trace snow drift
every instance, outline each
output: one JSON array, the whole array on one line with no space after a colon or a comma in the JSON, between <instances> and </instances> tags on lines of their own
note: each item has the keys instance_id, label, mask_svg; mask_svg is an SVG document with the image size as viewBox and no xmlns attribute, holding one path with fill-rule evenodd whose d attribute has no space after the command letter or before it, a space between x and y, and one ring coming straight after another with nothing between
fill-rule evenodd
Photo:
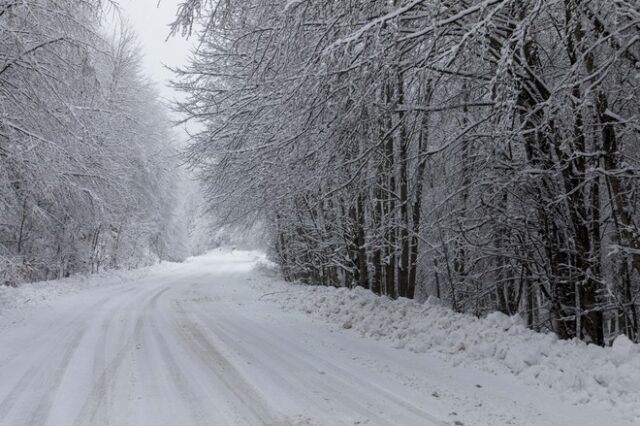
<instances>
[{"instance_id":1,"label":"snow drift","mask_svg":"<svg viewBox=\"0 0 640 426\"><path fill-rule=\"evenodd\" d=\"M300 311L373 339L390 341L394 347L421 353L428 352L448 360L454 365L463 365L498 374L510 373L526 384L550 389L566 401L575 404L603 404L609 409L615 409L626 419L640 422L640 345L634 344L624 336L618 337L609 349L587 344L577 340L564 341L551 334L537 333L526 328L519 317L509 317L500 313L493 313L482 319L454 312L432 299L423 304L407 299L394 300L378 296L362 288L353 289L281 284L283 291L272 293L268 297L281 304L285 310Z\"/></svg>"}]
</instances>

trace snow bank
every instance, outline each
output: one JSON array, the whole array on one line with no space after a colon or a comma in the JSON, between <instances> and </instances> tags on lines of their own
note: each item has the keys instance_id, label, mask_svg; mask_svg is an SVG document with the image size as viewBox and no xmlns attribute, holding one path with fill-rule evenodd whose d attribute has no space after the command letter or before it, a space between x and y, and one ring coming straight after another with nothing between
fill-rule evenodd
<instances>
[{"instance_id":1,"label":"snow bank","mask_svg":"<svg viewBox=\"0 0 640 426\"><path fill-rule=\"evenodd\" d=\"M551 389L566 401L576 404L603 404L609 409L614 409L627 420L640 422L640 345L634 344L623 336L617 338L611 348L603 348L578 341L561 341L555 335L537 333L527 329L519 318L493 313L483 319L456 313L432 300L422 304L406 299L393 300L386 297L379 297L362 288L350 289L280 284L280 291L273 291L275 280L271 281L266 299L275 300L287 310L302 312L373 339L390 341L393 346L420 353L429 352L449 361L454 365L464 365L498 374L511 373L526 384Z\"/></svg>"}]
</instances>

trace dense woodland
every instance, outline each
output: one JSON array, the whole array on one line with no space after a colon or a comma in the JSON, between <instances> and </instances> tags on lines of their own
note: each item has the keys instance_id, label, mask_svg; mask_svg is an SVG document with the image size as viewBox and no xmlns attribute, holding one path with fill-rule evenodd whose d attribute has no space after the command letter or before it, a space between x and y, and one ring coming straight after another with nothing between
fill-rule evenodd
<instances>
[{"instance_id":1,"label":"dense woodland","mask_svg":"<svg viewBox=\"0 0 640 426\"><path fill-rule=\"evenodd\" d=\"M79 272L95 272L105 268L133 267L164 259L182 257L181 225L175 218L175 192L178 186L176 153L171 144L171 125L154 91L140 74L138 49L131 32L123 28L113 37L101 26L112 5L91 0L0 0L0 285L14 285L20 281L56 278Z\"/></svg>"},{"instance_id":2,"label":"dense woodland","mask_svg":"<svg viewBox=\"0 0 640 426\"><path fill-rule=\"evenodd\" d=\"M361 286L390 297L439 297L457 311L482 315L494 310L521 315L531 328L602 344L621 332L638 341L640 330L640 212L638 208L640 161L640 4L635 0L269 0L185 0L174 30L197 33L199 47L189 66L180 71L176 85L189 95L179 110L205 126L188 147L188 160L201 176L210 203L227 223L266 221L274 257L287 279L334 286ZM19 228L25 198L14 182L11 203L15 218L10 229ZM34 137L14 129L10 134L36 144ZM43 220L34 212L33 221Z\"/></svg>"}]
</instances>

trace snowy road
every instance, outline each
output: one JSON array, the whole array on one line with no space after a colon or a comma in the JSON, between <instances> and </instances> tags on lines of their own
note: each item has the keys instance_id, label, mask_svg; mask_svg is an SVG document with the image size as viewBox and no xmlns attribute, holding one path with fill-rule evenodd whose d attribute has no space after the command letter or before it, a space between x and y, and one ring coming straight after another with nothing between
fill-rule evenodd
<instances>
[{"instance_id":1,"label":"snowy road","mask_svg":"<svg viewBox=\"0 0 640 426\"><path fill-rule=\"evenodd\" d=\"M379 342L365 340L350 332L315 323L302 314L285 313L273 304L259 299L263 293L255 284L254 255L219 253L160 270L136 281L90 290L57 300L50 307L0 332L0 426L145 425L328 425L586 425L607 424L608 414L585 407L566 406L539 390L513 384L507 379L448 366L434 358L390 348Z\"/></svg>"}]
</instances>

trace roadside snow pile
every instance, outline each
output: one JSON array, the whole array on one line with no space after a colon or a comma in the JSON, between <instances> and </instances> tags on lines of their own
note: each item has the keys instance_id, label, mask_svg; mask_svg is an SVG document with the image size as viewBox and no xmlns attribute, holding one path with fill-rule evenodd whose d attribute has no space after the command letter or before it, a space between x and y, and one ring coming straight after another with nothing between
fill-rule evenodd
<instances>
[{"instance_id":1,"label":"roadside snow pile","mask_svg":"<svg viewBox=\"0 0 640 426\"><path fill-rule=\"evenodd\" d=\"M556 392L564 399L575 404L604 404L610 409L614 408L624 417L633 421L640 421L640 345L634 344L624 336L618 337L611 348L603 348L578 341L561 341L551 334L537 333L527 329L517 317L509 317L500 313L494 313L483 319L456 313L432 301L422 304L406 299L395 300L378 296L361 288L354 289L302 286L283 286L283 291L272 293L270 299L276 299L286 310L300 311L347 329L352 329L369 338L391 341L394 346L421 353L428 352L449 360L455 365L464 365L496 373L511 373L527 384L548 388Z\"/></svg>"}]
</instances>

